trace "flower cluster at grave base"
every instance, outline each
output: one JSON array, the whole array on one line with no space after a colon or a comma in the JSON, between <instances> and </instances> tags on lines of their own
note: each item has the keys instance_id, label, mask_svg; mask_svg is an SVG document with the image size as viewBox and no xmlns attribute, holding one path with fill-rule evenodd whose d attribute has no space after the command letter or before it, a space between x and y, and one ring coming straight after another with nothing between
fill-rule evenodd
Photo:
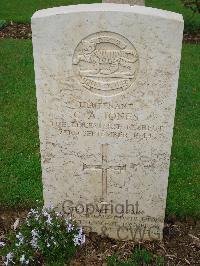
<instances>
[{"instance_id":1,"label":"flower cluster at grave base","mask_svg":"<svg viewBox=\"0 0 200 266\"><path fill-rule=\"evenodd\" d=\"M12 230L7 237L6 243L1 242L2 251L1 252L5 265L57 265L63 265L71 259L75 253L77 246L82 245L85 241L85 236L81 227L78 227L74 221L65 218L62 213L57 212L51 207L47 208L41 208L31 209L26 218L23 222L21 222L16 230Z\"/></svg>"}]
</instances>

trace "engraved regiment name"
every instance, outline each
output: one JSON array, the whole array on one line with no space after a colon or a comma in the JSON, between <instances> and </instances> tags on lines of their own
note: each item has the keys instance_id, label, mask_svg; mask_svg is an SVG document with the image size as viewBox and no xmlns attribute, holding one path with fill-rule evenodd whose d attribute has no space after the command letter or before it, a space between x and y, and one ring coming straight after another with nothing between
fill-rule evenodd
<instances>
[{"instance_id":1,"label":"engraved regiment name","mask_svg":"<svg viewBox=\"0 0 200 266\"><path fill-rule=\"evenodd\" d=\"M129 87L130 87L136 78L139 67L139 57L135 48L131 42L121 35L113 32L97 32L86 37L79 43L75 50L72 62L74 71L83 87L96 94L104 96L109 96L121 93Z\"/></svg>"}]
</instances>

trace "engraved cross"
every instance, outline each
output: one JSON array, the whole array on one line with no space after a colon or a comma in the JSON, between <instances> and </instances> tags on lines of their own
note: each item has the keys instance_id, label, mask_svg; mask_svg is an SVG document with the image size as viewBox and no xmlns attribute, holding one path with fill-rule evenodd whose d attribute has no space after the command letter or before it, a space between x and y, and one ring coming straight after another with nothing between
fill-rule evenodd
<instances>
[{"instance_id":1,"label":"engraved cross","mask_svg":"<svg viewBox=\"0 0 200 266\"><path fill-rule=\"evenodd\" d=\"M114 170L118 170L123 171L121 170L126 170L126 165L119 165L113 166L108 164L107 154L108 148L108 144L102 144L101 147L102 160L102 164L96 165L91 165L83 164L83 170L87 169L96 170L101 170L102 172L102 199L105 199L105 197L107 193L107 180L108 170L110 169Z\"/></svg>"}]
</instances>

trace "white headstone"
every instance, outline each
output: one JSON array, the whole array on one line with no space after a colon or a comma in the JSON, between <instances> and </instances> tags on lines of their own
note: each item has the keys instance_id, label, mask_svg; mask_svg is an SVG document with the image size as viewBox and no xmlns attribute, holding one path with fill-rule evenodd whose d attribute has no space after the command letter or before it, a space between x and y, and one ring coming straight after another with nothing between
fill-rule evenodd
<instances>
[{"instance_id":1,"label":"white headstone","mask_svg":"<svg viewBox=\"0 0 200 266\"><path fill-rule=\"evenodd\" d=\"M144 6L145 4L145 0L102 0L102 3L110 3L123 4L136 5L140 5Z\"/></svg>"},{"instance_id":2,"label":"white headstone","mask_svg":"<svg viewBox=\"0 0 200 266\"><path fill-rule=\"evenodd\" d=\"M52 204L67 213L71 212L72 216L89 230L104 234L114 238L123 240L132 239L162 239L163 224L165 212L169 168L176 100L181 52L183 29L183 21L181 15L174 13L145 7L114 4L93 4L72 6L42 10L35 13L32 18L33 43L35 75L37 91L37 102L41 148L42 173L43 179L45 204Z\"/></svg>"}]
</instances>

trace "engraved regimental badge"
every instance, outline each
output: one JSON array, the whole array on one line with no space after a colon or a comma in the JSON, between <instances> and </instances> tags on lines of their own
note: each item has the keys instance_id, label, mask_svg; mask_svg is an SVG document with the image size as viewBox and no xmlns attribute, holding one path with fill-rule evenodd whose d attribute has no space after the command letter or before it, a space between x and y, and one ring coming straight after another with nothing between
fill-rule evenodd
<instances>
[{"instance_id":1,"label":"engraved regimental badge","mask_svg":"<svg viewBox=\"0 0 200 266\"><path fill-rule=\"evenodd\" d=\"M104 96L109 96L121 93L131 86L135 79L139 68L139 56L133 44L120 34L109 32L97 32L86 37L76 47L73 57L73 68L75 73L83 87L92 92Z\"/></svg>"}]
</instances>

